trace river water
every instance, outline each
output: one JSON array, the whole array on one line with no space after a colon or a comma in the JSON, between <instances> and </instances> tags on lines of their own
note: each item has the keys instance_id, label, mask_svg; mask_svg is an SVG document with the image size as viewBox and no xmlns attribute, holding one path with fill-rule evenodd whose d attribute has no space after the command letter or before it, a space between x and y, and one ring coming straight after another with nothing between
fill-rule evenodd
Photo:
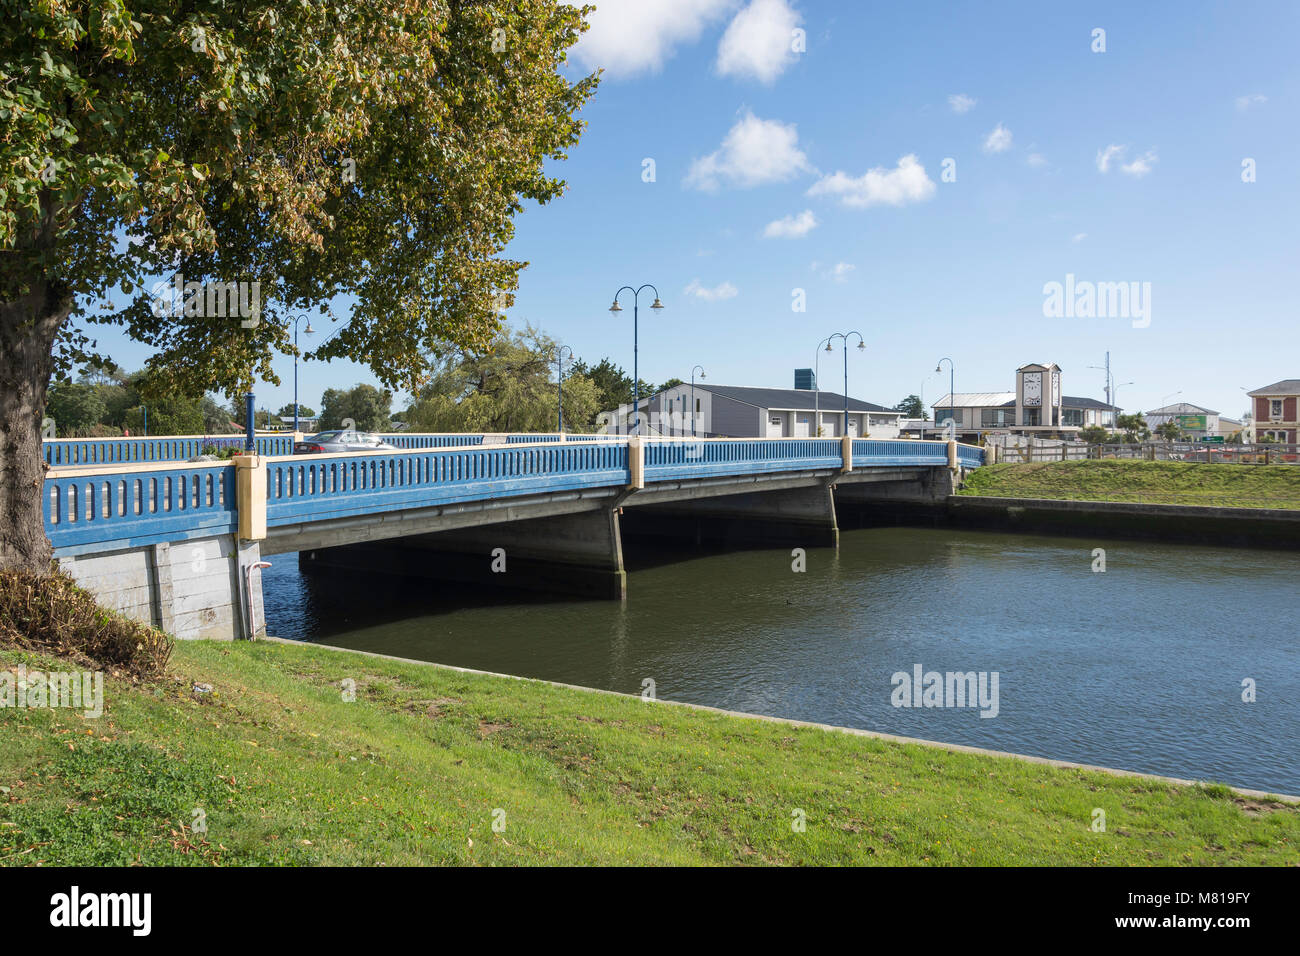
<instances>
[{"instance_id":1,"label":"river water","mask_svg":"<svg viewBox=\"0 0 1300 956\"><path fill-rule=\"evenodd\" d=\"M790 548L713 552L626 540L627 602L558 598L379 575L299 573L296 554L275 556L263 579L269 632L278 636L637 694L650 682L660 698L1300 795L1300 653L1297 649L1299 553L938 529L882 528L842 531L840 549L808 550L806 571L795 572ZM961 706L924 706L930 671L940 676L928 703L956 705L965 681L949 683L945 675L974 672L985 693ZM1094 571L1097 547L1105 548L1105 572ZM1244 681L1253 682L1255 702L1243 702Z\"/></svg>"}]
</instances>

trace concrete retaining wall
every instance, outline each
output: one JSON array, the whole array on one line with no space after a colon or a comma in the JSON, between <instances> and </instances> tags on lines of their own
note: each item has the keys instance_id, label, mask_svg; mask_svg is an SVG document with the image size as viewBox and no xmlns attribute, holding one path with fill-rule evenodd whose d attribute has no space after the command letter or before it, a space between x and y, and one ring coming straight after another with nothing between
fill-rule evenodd
<instances>
[{"instance_id":1,"label":"concrete retaining wall","mask_svg":"<svg viewBox=\"0 0 1300 956\"><path fill-rule=\"evenodd\" d=\"M244 569L259 560L257 542L238 542L231 534L59 559L60 567L104 605L131 618L158 627L179 638L234 639L248 635L247 597ZM258 634L265 632L259 571L253 570L253 623Z\"/></svg>"}]
</instances>

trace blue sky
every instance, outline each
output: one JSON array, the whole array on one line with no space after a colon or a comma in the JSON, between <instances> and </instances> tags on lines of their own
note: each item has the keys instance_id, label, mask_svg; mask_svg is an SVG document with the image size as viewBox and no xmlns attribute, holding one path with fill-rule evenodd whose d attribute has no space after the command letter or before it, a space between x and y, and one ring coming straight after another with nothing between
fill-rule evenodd
<instances>
[{"instance_id":1,"label":"blue sky","mask_svg":"<svg viewBox=\"0 0 1300 956\"><path fill-rule=\"evenodd\" d=\"M1103 355L1110 350L1122 405L1149 410L1165 400L1195 402L1236 417L1248 406L1242 390L1300 375L1296 277L1300 254L1298 3L870 4L772 0L628 0L602 4L570 64L570 73L604 66L605 78L583 114L589 128L559 172L570 185L564 198L522 214L509 256L529 261L509 321L532 322L592 363L607 355L632 371L632 309L615 318L606 310L619 285L655 283L667 308L641 316L640 374L649 381L687 377L698 362L718 384L791 387L793 368L812 366L817 342L834 331L860 330L868 349L849 355L850 393L888 406L923 388L927 405L947 389L948 372L933 373L940 356L954 358L958 391L1010 390L1015 367L1033 361L1060 363L1067 394L1103 397ZM1138 328L1128 317L1046 317L1044 285L1075 281L1151 283L1149 324ZM318 408L321 390L374 379L359 365L300 364L300 401ZM275 408L292 400L292 362L276 363L284 384L258 386L259 405ZM141 365L147 351L101 334L101 342L128 368ZM843 359L822 354L821 384L840 390ZM1255 182L1242 182L1245 159L1255 160ZM1093 52L1097 28L1104 29L1105 52ZM948 159L955 162L955 182L942 179ZM802 289L806 311L791 309Z\"/></svg>"}]
</instances>

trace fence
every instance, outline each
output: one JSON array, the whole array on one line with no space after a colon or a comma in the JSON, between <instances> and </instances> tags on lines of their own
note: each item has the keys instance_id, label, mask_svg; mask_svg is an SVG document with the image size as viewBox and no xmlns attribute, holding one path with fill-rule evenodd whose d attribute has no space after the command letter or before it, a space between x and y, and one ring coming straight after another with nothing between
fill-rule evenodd
<instances>
[{"instance_id":1,"label":"fence","mask_svg":"<svg viewBox=\"0 0 1300 956\"><path fill-rule=\"evenodd\" d=\"M1267 443L1247 444L1168 442L1167 443L1113 444L1089 446L1089 457L1095 459L1135 459L1217 463L1252 464L1300 464L1300 445Z\"/></svg>"}]
</instances>

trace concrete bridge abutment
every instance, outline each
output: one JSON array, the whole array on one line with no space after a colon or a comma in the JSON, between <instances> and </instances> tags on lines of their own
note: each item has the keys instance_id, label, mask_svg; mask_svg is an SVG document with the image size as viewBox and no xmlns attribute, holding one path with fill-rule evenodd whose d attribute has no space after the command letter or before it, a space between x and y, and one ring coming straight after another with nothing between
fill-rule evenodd
<instances>
[{"instance_id":1,"label":"concrete bridge abutment","mask_svg":"<svg viewBox=\"0 0 1300 956\"><path fill-rule=\"evenodd\" d=\"M628 507L624 515L627 534L688 539L698 544L794 546L836 548L839 534L834 499L828 478L806 486L718 496L661 504ZM635 497L628 504L635 505Z\"/></svg>"},{"instance_id":2,"label":"concrete bridge abutment","mask_svg":"<svg viewBox=\"0 0 1300 956\"><path fill-rule=\"evenodd\" d=\"M300 568L307 573L317 569L359 570L470 584L487 588L506 588L620 600L626 597L626 581L618 513L606 506L597 509L340 546L299 551Z\"/></svg>"}]
</instances>

